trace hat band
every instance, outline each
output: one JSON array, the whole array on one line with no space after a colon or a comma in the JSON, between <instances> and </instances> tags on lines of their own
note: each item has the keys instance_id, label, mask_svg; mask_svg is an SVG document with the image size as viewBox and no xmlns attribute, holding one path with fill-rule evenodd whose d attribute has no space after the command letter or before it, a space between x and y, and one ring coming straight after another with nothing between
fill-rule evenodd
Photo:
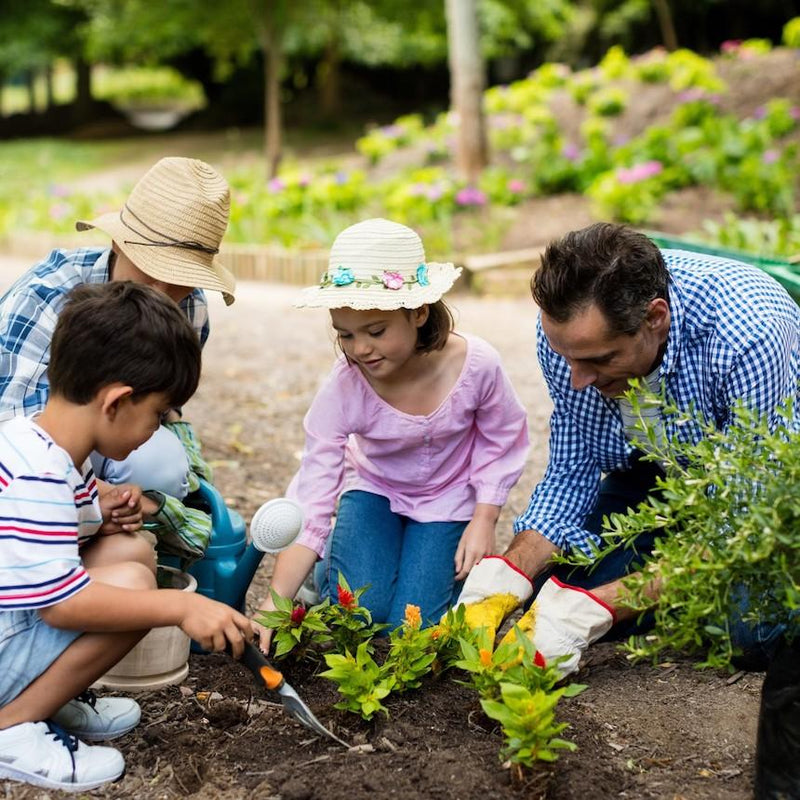
<instances>
[{"instance_id":1,"label":"hat band","mask_svg":"<svg viewBox=\"0 0 800 800\"><path fill-rule=\"evenodd\" d=\"M333 271L329 271L323 274L320 283L320 288L337 287L370 288L375 287L395 291L405 287L412 288L415 284L424 287L429 286L430 282L426 264L422 263L417 268L415 274L410 276L405 276L400 272L393 270L385 270L380 274L373 274L367 278L357 278L351 268L340 265Z\"/></svg>"},{"instance_id":2,"label":"hat band","mask_svg":"<svg viewBox=\"0 0 800 800\"><path fill-rule=\"evenodd\" d=\"M120 213L120 220L123 226L146 241L123 240L123 244L157 247L175 247L202 252L213 255L219 254L219 249L209 247L197 241L176 239L151 227L133 212L126 203ZM147 229L149 233L160 238L153 238L135 227L122 216L126 212L131 215L137 223Z\"/></svg>"}]
</instances>

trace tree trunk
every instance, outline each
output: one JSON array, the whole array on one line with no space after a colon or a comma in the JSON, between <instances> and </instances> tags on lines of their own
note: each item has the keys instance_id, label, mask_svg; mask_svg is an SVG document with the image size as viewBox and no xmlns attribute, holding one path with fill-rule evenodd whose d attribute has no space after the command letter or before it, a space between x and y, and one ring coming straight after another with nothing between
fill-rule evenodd
<instances>
[{"instance_id":1,"label":"tree trunk","mask_svg":"<svg viewBox=\"0 0 800 800\"><path fill-rule=\"evenodd\" d=\"M29 109L29 113L33 114L37 112L35 85L35 69L30 69L25 71L25 81L28 98Z\"/></svg>"},{"instance_id":2,"label":"tree trunk","mask_svg":"<svg viewBox=\"0 0 800 800\"><path fill-rule=\"evenodd\" d=\"M666 49L672 52L678 49L678 41L669 4L669 0L653 0L658 19L661 32L662 40Z\"/></svg>"},{"instance_id":3,"label":"tree trunk","mask_svg":"<svg viewBox=\"0 0 800 800\"><path fill-rule=\"evenodd\" d=\"M282 131L280 88L280 79L282 63L282 58L277 36L267 10L264 33L262 38L265 94L264 100L265 114L265 137L264 144L268 175L269 179L277 176L279 165L282 155L281 129Z\"/></svg>"},{"instance_id":4,"label":"tree trunk","mask_svg":"<svg viewBox=\"0 0 800 800\"><path fill-rule=\"evenodd\" d=\"M482 105L483 91L485 83L483 63L480 52L476 0L446 0L449 60L451 83L451 104L458 118L456 164L459 174L471 184L475 183L488 162L488 149Z\"/></svg>"},{"instance_id":5,"label":"tree trunk","mask_svg":"<svg viewBox=\"0 0 800 800\"><path fill-rule=\"evenodd\" d=\"M53 68L52 64L48 64L43 70L44 74L46 101L46 109L49 110L55 105L54 80Z\"/></svg>"},{"instance_id":6,"label":"tree trunk","mask_svg":"<svg viewBox=\"0 0 800 800\"><path fill-rule=\"evenodd\" d=\"M322 115L327 120L337 119L341 112L341 76L340 72L341 56L338 40L332 39L326 45L324 55L318 69L320 100Z\"/></svg>"},{"instance_id":7,"label":"tree trunk","mask_svg":"<svg viewBox=\"0 0 800 800\"><path fill-rule=\"evenodd\" d=\"M92 100L91 85L91 65L82 58L77 57L74 64L76 79L76 85L74 107L75 123L78 124L88 119L91 113Z\"/></svg>"}]
</instances>

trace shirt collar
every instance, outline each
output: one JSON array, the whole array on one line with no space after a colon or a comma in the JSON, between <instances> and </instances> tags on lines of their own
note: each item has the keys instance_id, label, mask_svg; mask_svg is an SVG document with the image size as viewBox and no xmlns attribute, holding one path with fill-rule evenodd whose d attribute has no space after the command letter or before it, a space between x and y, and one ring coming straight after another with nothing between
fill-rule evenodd
<instances>
[{"instance_id":1,"label":"shirt collar","mask_svg":"<svg viewBox=\"0 0 800 800\"><path fill-rule=\"evenodd\" d=\"M667 341L667 346L658 371L662 376L674 372L681 349L685 316L680 294L671 275L668 284L668 294L670 310L670 324Z\"/></svg>"},{"instance_id":2,"label":"shirt collar","mask_svg":"<svg viewBox=\"0 0 800 800\"><path fill-rule=\"evenodd\" d=\"M110 280L109 269L109 261L112 250L109 247L101 252L94 264L90 267L87 283L96 284L105 283Z\"/></svg>"}]
</instances>

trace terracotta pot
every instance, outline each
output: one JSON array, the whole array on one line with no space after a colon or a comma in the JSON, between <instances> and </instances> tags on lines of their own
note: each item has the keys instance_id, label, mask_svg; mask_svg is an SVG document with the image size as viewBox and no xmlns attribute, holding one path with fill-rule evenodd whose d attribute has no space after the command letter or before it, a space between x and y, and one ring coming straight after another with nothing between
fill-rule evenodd
<instances>
[{"instance_id":1,"label":"terracotta pot","mask_svg":"<svg viewBox=\"0 0 800 800\"><path fill-rule=\"evenodd\" d=\"M153 629L119 662L94 683L94 687L133 692L158 689L164 686L180 683L188 675L188 660L191 640L177 625ZM192 592L197 590L197 582L193 576L174 568L160 565L158 569L158 583L160 588L172 588Z\"/></svg>"}]
</instances>

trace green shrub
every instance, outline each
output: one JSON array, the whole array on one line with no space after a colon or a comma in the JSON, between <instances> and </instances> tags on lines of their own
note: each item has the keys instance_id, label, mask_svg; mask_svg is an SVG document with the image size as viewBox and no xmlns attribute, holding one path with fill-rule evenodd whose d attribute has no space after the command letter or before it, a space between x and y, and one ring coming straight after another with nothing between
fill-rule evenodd
<instances>
[{"instance_id":1,"label":"green shrub","mask_svg":"<svg viewBox=\"0 0 800 800\"><path fill-rule=\"evenodd\" d=\"M631 608L644 609L652 604L648 594L653 580L660 584L655 631L628 643L631 656L657 658L665 649L698 653L704 658L700 666L728 666L735 653L731 639L731 621L741 617L744 586L749 597L749 609L743 620L770 624L785 622L800 606L800 504L796 498L800 480L800 437L790 404L779 413L772 431L764 418L740 405L735 409L733 422L725 430L664 402L665 413L674 417L680 429L693 428L703 437L693 445L684 433L680 441L662 442L656 432L640 418L638 428L646 435L651 456L666 466L666 477L658 482L662 497L651 497L628 515L615 514L605 521L604 540L615 546L629 546L640 532L664 529L642 571L625 579ZM664 400L652 397L639 400L631 390L628 395L638 413L643 403ZM572 557L573 563L588 563L588 556Z\"/></svg>"},{"instance_id":2,"label":"green shrub","mask_svg":"<svg viewBox=\"0 0 800 800\"><path fill-rule=\"evenodd\" d=\"M589 98L588 105L589 112L601 116L609 117L621 114L625 109L627 105L628 95L626 91L617 87L607 87L597 91Z\"/></svg>"},{"instance_id":3,"label":"green shrub","mask_svg":"<svg viewBox=\"0 0 800 800\"><path fill-rule=\"evenodd\" d=\"M138 68L114 69L100 72L95 83L94 93L96 97L120 106L148 108L165 106L192 109L204 107L206 100L201 83L187 79L177 71L169 67L142 67Z\"/></svg>"},{"instance_id":4,"label":"green shrub","mask_svg":"<svg viewBox=\"0 0 800 800\"><path fill-rule=\"evenodd\" d=\"M800 17L794 17L784 25L782 33L782 41L785 46L792 48L800 48Z\"/></svg>"}]
</instances>

